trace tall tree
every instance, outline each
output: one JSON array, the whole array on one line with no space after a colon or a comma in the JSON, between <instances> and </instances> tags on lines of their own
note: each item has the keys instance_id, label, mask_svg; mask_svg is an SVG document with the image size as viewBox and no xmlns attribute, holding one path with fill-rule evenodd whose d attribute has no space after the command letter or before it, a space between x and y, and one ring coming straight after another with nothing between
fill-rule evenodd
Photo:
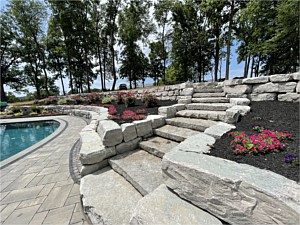
<instances>
[{"instance_id":1,"label":"tall tree","mask_svg":"<svg viewBox=\"0 0 300 225\"><path fill-rule=\"evenodd\" d=\"M119 17L119 22L120 26L119 30L120 42L123 46L123 49L121 53L122 60L122 65L120 71L122 77L127 77L130 83L130 88L132 88L132 80L136 88L136 83L140 76L140 70L135 69L135 62L140 60L142 58L141 54L144 54L139 46L139 42L146 42L148 36L153 29L153 25L149 19L149 11L148 11L150 4L147 0L130 0L121 13Z\"/></svg>"}]
</instances>

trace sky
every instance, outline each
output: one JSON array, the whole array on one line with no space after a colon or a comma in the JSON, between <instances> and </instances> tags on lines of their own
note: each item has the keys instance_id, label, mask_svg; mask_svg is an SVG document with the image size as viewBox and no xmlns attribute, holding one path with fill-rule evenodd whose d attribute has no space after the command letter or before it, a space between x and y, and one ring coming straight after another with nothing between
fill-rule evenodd
<instances>
[{"instance_id":1,"label":"sky","mask_svg":"<svg viewBox=\"0 0 300 225\"><path fill-rule=\"evenodd\" d=\"M243 71L244 63L237 64L237 55L236 51L237 47L237 42L234 42L232 47L231 48L231 55L230 74L230 78L241 76L243 75ZM92 86L92 88L101 88L100 78L98 75L98 77L94 82ZM225 74L226 59L223 59L221 73L224 78ZM146 78L145 83L146 86L152 86L154 82L152 78ZM118 88L119 84L124 83L128 84L128 81L125 79L118 79L116 85ZM0 0L0 9L3 9L7 3L7 0ZM67 91L69 90L68 83L68 79L66 78L65 77L64 82L65 90ZM58 79L55 83L60 89L60 90L62 94L62 88L61 83ZM107 88L111 88L113 81L112 83L112 80L106 82L106 86ZM147 56L149 52L149 48L147 48L143 47L143 51ZM212 76L208 74L205 78L206 80L210 80ZM9 87L5 86L5 91L12 91ZM33 92L34 88L29 86L28 91ZM24 93L14 93L18 96L24 96ZM118 68L121 65L117 65L117 70Z\"/></svg>"}]
</instances>

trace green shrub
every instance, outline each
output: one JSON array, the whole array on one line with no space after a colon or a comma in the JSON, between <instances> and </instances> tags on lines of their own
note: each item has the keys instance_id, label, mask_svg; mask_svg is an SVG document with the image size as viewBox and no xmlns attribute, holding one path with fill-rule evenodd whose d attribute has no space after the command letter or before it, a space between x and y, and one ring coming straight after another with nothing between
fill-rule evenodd
<instances>
[{"instance_id":1,"label":"green shrub","mask_svg":"<svg viewBox=\"0 0 300 225\"><path fill-rule=\"evenodd\" d=\"M58 105L63 105L67 104L67 98L61 98L63 99L59 99L57 102Z\"/></svg>"},{"instance_id":2,"label":"green shrub","mask_svg":"<svg viewBox=\"0 0 300 225\"><path fill-rule=\"evenodd\" d=\"M38 113L36 112L30 112L29 115L32 116L38 115Z\"/></svg>"},{"instance_id":3,"label":"green shrub","mask_svg":"<svg viewBox=\"0 0 300 225\"><path fill-rule=\"evenodd\" d=\"M21 107L19 106L14 106L10 108L10 112L11 110L13 114L22 112Z\"/></svg>"},{"instance_id":4,"label":"green shrub","mask_svg":"<svg viewBox=\"0 0 300 225\"><path fill-rule=\"evenodd\" d=\"M117 100L113 97L104 97L102 100L102 104L106 104L113 103Z\"/></svg>"},{"instance_id":5,"label":"green shrub","mask_svg":"<svg viewBox=\"0 0 300 225\"><path fill-rule=\"evenodd\" d=\"M14 117L15 116L19 117L17 116L23 116L23 112L17 112L19 113L14 113Z\"/></svg>"},{"instance_id":6,"label":"green shrub","mask_svg":"<svg viewBox=\"0 0 300 225\"><path fill-rule=\"evenodd\" d=\"M143 102L145 107L149 108L150 107L154 107L158 106L158 103L159 101L157 97L151 94L146 93L146 95L145 93L142 99L142 103Z\"/></svg>"},{"instance_id":7,"label":"green shrub","mask_svg":"<svg viewBox=\"0 0 300 225\"><path fill-rule=\"evenodd\" d=\"M7 112L0 112L0 115L7 115Z\"/></svg>"},{"instance_id":8,"label":"green shrub","mask_svg":"<svg viewBox=\"0 0 300 225\"><path fill-rule=\"evenodd\" d=\"M125 98L125 105L126 107L130 107L135 106L136 101L136 97L132 96Z\"/></svg>"},{"instance_id":9,"label":"green shrub","mask_svg":"<svg viewBox=\"0 0 300 225\"><path fill-rule=\"evenodd\" d=\"M30 108L30 113L33 113L40 114L42 110L41 108L35 105L32 105Z\"/></svg>"}]
</instances>

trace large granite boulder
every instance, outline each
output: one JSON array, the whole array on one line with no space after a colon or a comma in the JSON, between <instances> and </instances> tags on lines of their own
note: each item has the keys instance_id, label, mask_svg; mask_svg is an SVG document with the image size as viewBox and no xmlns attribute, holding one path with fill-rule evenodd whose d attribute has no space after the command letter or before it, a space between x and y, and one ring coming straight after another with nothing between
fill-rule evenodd
<instances>
[{"instance_id":1,"label":"large granite boulder","mask_svg":"<svg viewBox=\"0 0 300 225\"><path fill-rule=\"evenodd\" d=\"M137 132L137 136L140 137L147 137L152 136L153 132L152 128L152 124L150 120L140 120L138 121L133 121L134 125L135 124Z\"/></svg>"},{"instance_id":2,"label":"large granite boulder","mask_svg":"<svg viewBox=\"0 0 300 225\"><path fill-rule=\"evenodd\" d=\"M165 184L181 197L227 222L234 225L247 224L299 224L300 212L300 206L299 202L300 196L300 187L297 183L282 176L269 171L260 169L249 165L236 163L232 161L193 152L172 151L164 155L162 163L162 168L165 180Z\"/></svg>"},{"instance_id":3,"label":"large granite boulder","mask_svg":"<svg viewBox=\"0 0 300 225\"><path fill-rule=\"evenodd\" d=\"M162 184L152 192L139 201L135 209L130 221L130 225L171 225L222 225L222 222L213 216L206 212L182 199L175 194L170 191L166 186Z\"/></svg>"},{"instance_id":4,"label":"large granite boulder","mask_svg":"<svg viewBox=\"0 0 300 225\"><path fill-rule=\"evenodd\" d=\"M175 115L177 111L178 110L174 107L170 106L162 106L164 107L159 107L158 110L158 114L167 118L171 118L176 116Z\"/></svg>"},{"instance_id":5,"label":"large granite boulder","mask_svg":"<svg viewBox=\"0 0 300 225\"><path fill-rule=\"evenodd\" d=\"M258 84L253 86L253 93L269 93L278 92L279 90L279 85L276 83L267 83L265 84Z\"/></svg>"},{"instance_id":6,"label":"large granite boulder","mask_svg":"<svg viewBox=\"0 0 300 225\"><path fill-rule=\"evenodd\" d=\"M97 126L97 131L102 140L104 146L114 146L122 142L123 140L123 134L120 126L115 122L111 120L102 120L104 121L99 121L98 128Z\"/></svg>"},{"instance_id":7,"label":"large granite boulder","mask_svg":"<svg viewBox=\"0 0 300 225\"><path fill-rule=\"evenodd\" d=\"M284 94L279 94L278 97L278 101L296 102L300 102L300 94L296 93L288 93Z\"/></svg>"},{"instance_id":8,"label":"large granite boulder","mask_svg":"<svg viewBox=\"0 0 300 225\"><path fill-rule=\"evenodd\" d=\"M251 93L251 89L252 89L251 85L239 85L235 86L225 86L224 88L224 92L230 94L244 94Z\"/></svg>"},{"instance_id":9,"label":"large granite boulder","mask_svg":"<svg viewBox=\"0 0 300 225\"><path fill-rule=\"evenodd\" d=\"M82 164L93 164L98 163L109 157L110 157L116 154L115 147L107 147L103 145L102 141L97 133L93 131L84 131L80 133L81 143L82 141L82 143L79 156L79 159Z\"/></svg>"},{"instance_id":10,"label":"large granite boulder","mask_svg":"<svg viewBox=\"0 0 300 225\"><path fill-rule=\"evenodd\" d=\"M295 90L297 83L295 82L282 82L284 83L279 83L279 92L282 93L290 93L295 92Z\"/></svg>"},{"instance_id":11,"label":"large granite boulder","mask_svg":"<svg viewBox=\"0 0 300 225\"><path fill-rule=\"evenodd\" d=\"M127 142L132 140L136 138L137 136L136 128L135 124L131 123L123 123L125 124L121 124L121 128L123 133L124 142Z\"/></svg>"},{"instance_id":12,"label":"large granite boulder","mask_svg":"<svg viewBox=\"0 0 300 225\"><path fill-rule=\"evenodd\" d=\"M270 77L270 81L275 83L276 82L285 82L293 80L293 78L292 74L280 74L276 75L271 75Z\"/></svg>"},{"instance_id":13,"label":"large granite boulder","mask_svg":"<svg viewBox=\"0 0 300 225\"><path fill-rule=\"evenodd\" d=\"M148 115L146 119L146 120L150 120L151 122L152 128L154 129L164 126L166 122L165 119L165 117L160 115Z\"/></svg>"},{"instance_id":14,"label":"large granite boulder","mask_svg":"<svg viewBox=\"0 0 300 225\"><path fill-rule=\"evenodd\" d=\"M243 84L254 84L265 83L269 82L269 77L265 76L261 77L259 77L249 78L243 79Z\"/></svg>"},{"instance_id":15,"label":"large granite boulder","mask_svg":"<svg viewBox=\"0 0 300 225\"><path fill-rule=\"evenodd\" d=\"M261 94L250 94L250 100L253 101L275 101L276 99L277 94L275 93L265 93Z\"/></svg>"}]
</instances>

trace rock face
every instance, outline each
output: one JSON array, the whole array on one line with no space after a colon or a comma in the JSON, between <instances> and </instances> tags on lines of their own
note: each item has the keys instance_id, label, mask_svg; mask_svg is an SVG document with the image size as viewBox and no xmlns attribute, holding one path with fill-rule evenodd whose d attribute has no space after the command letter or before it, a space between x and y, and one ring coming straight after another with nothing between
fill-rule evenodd
<instances>
[{"instance_id":1,"label":"rock face","mask_svg":"<svg viewBox=\"0 0 300 225\"><path fill-rule=\"evenodd\" d=\"M225 119L226 113L223 111L217 111L195 110L183 110L176 113L176 116L192 118L208 119L211 120L220 120L224 121Z\"/></svg>"},{"instance_id":2,"label":"rock face","mask_svg":"<svg viewBox=\"0 0 300 225\"><path fill-rule=\"evenodd\" d=\"M277 75L271 75L270 77L270 81L275 83L276 82L286 82L292 80L293 78L292 74L281 74Z\"/></svg>"},{"instance_id":3,"label":"rock face","mask_svg":"<svg viewBox=\"0 0 300 225\"><path fill-rule=\"evenodd\" d=\"M300 102L300 94L294 93L288 93L286 94L279 94L278 97L278 101L282 101L295 102Z\"/></svg>"},{"instance_id":4,"label":"rock face","mask_svg":"<svg viewBox=\"0 0 300 225\"><path fill-rule=\"evenodd\" d=\"M187 107L188 110L200 110L217 111L224 111L231 107L233 105L229 103L190 103L192 104L188 104Z\"/></svg>"},{"instance_id":5,"label":"rock face","mask_svg":"<svg viewBox=\"0 0 300 225\"><path fill-rule=\"evenodd\" d=\"M121 128L118 124L111 120L104 120L99 122L97 130L97 131L102 140L104 146L114 146L122 142L123 138L123 134Z\"/></svg>"},{"instance_id":6,"label":"rock face","mask_svg":"<svg viewBox=\"0 0 300 225\"><path fill-rule=\"evenodd\" d=\"M203 131L207 128L217 123L216 121L200 119L187 118L181 117L174 117L176 118L167 119L166 122L169 125L186 128L199 131Z\"/></svg>"},{"instance_id":7,"label":"rock face","mask_svg":"<svg viewBox=\"0 0 300 225\"><path fill-rule=\"evenodd\" d=\"M224 97L225 95L225 93L223 92L221 93L195 93L193 94L193 98L213 98Z\"/></svg>"},{"instance_id":8,"label":"rock face","mask_svg":"<svg viewBox=\"0 0 300 225\"><path fill-rule=\"evenodd\" d=\"M171 106L165 106L163 107L159 107L158 110L158 114L167 118L171 118L176 116L175 115L177 111L177 109Z\"/></svg>"},{"instance_id":9,"label":"rock face","mask_svg":"<svg viewBox=\"0 0 300 225\"><path fill-rule=\"evenodd\" d=\"M140 148L141 148L150 153L158 157L162 158L164 155L166 153L170 151L175 147L179 144L178 143L170 140L159 137L155 137L149 140L140 142L139 144Z\"/></svg>"},{"instance_id":10,"label":"rock face","mask_svg":"<svg viewBox=\"0 0 300 225\"><path fill-rule=\"evenodd\" d=\"M248 105L250 104L250 100L246 98L231 98L230 101L231 104L236 105Z\"/></svg>"},{"instance_id":11,"label":"rock face","mask_svg":"<svg viewBox=\"0 0 300 225\"><path fill-rule=\"evenodd\" d=\"M146 119L146 120L150 120L151 122L152 128L155 129L164 125L165 125L165 117L160 115L148 115Z\"/></svg>"},{"instance_id":12,"label":"rock face","mask_svg":"<svg viewBox=\"0 0 300 225\"><path fill-rule=\"evenodd\" d=\"M108 160L106 159L98 163L89 165L82 165L80 172L80 174L82 177L95 172L96 171L108 166Z\"/></svg>"},{"instance_id":13,"label":"rock face","mask_svg":"<svg viewBox=\"0 0 300 225\"><path fill-rule=\"evenodd\" d=\"M279 83L279 92L282 93L290 93L295 92L295 90L297 83L295 82L285 82L283 83Z\"/></svg>"},{"instance_id":14,"label":"rock face","mask_svg":"<svg viewBox=\"0 0 300 225\"><path fill-rule=\"evenodd\" d=\"M82 197L83 208L84 212L88 215L90 219L93 224L103 224L107 225L122 224L128 224L130 220L130 216L133 212L138 202L142 197L139 192L120 175L115 172L107 167L93 174L88 175L82 178L80 184L80 193Z\"/></svg>"},{"instance_id":15,"label":"rock face","mask_svg":"<svg viewBox=\"0 0 300 225\"><path fill-rule=\"evenodd\" d=\"M276 83L267 83L265 84L258 84L253 86L253 93L267 93L278 92L279 90L279 85Z\"/></svg>"},{"instance_id":16,"label":"rock face","mask_svg":"<svg viewBox=\"0 0 300 225\"><path fill-rule=\"evenodd\" d=\"M137 136L139 137L152 136L153 132L152 129L152 125L150 120L141 120L137 121L132 122L135 124L137 132Z\"/></svg>"},{"instance_id":17,"label":"rock face","mask_svg":"<svg viewBox=\"0 0 300 225\"><path fill-rule=\"evenodd\" d=\"M251 86L249 85L238 85L236 86L225 86L224 88L224 92L230 94L244 94L251 93Z\"/></svg>"},{"instance_id":18,"label":"rock face","mask_svg":"<svg viewBox=\"0 0 300 225\"><path fill-rule=\"evenodd\" d=\"M107 158L116 154L115 147L105 147L102 143L102 141L97 133L92 131L88 131L84 132L80 133L82 143L79 156L79 160L80 160L82 164L93 164L98 163Z\"/></svg>"},{"instance_id":19,"label":"rock face","mask_svg":"<svg viewBox=\"0 0 300 225\"><path fill-rule=\"evenodd\" d=\"M164 185L161 185L151 193L138 202L137 206L130 221L130 225L156 225L160 224L169 225L210 225L222 225L221 221L206 212L183 200L173 193Z\"/></svg>"},{"instance_id":20,"label":"rock face","mask_svg":"<svg viewBox=\"0 0 300 225\"><path fill-rule=\"evenodd\" d=\"M250 97L251 101L275 101L276 99L276 94L274 93L265 93L261 94L250 94Z\"/></svg>"},{"instance_id":21,"label":"rock face","mask_svg":"<svg viewBox=\"0 0 300 225\"><path fill-rule=\"evenodd\" d=\"M243 84L252 84L265 83L269 82L269 77L253 77L255 78L251 78L243 79Z\"/></svg>"},{"instance_id":22,"label":"rock face","mask_svg":"<svg viewBox=\"0 0 300 225\"><path fill-rule=\"evenodd\" d=\"M141 140L141 138L137 138L130 141L126 142L124 142L116 146L116 154L120 154L136 149L138 147L139 143Z\"/></svg>"},{"instance_id":23,"label":"rock face","mask_svg":"<svg viewBox=\"0 0 300 225\"><path fill-rule=\"evenodd\" d=\"M193 95L194 89L192 88L187 88L183 89L183 91L181 93L182 96L192 96Z\"/></svg>"},{"instance_id":24,"label":"rock face","mask_svg":"<svg viewBox=\"0 0 300 225\"><path fill-rule=\"evenodd\" d=\"M189 152L202 153L206 153L210 152L211 147L215 142L215 138L211 136L204 133L200 133L196 135L188 138L182 142L173 149L175 151Z\"/></svg>"},{"instance_id":25,"label":"rock face","mask_svg":"<svg viewBox=\"0 0 300 225\"><path fill-rule=\"evenodd\" d=\"M126 180L132 184L142 195L146 195L152 191L161 184L163 183L162 177L161 164L161 159L150 154L142 150L138 150L119 155L114 157L109 160L109 163L113 169L126 178Z\"/></svg>"},{"instance_id":26,"label":"rock face","mask_svg":"<svg viewBox=\"0 0 300 225\"><path fill-rule=\"evenodd\" d=\"M225 80L224 82L224 86L230 86L241 85L243 83L243 79L233 79L229 80Z\"/></svg>"},{"instance_id":27,"label":"rock face","mask_svg":"<svg viewBox=\"0 0 300 225\"><path fill-rule=\"evenodd\" d=\"M244 116L249 112L250 112L251 109L250 106L240 105L236 105L231 108L234 110L239 110L237 111L241 114L240 115Z\"/></svg>"},{"instance_id":28,"label":"rock face","mask_svg":"<svg viewBox=\"0 0 300 225\"><path fill-rule=\"evenodd\" d=\"M121 127L123 134L124 141L127 142L136 138L137 136L136 128L134 124L130 123L123 123L125 124L121 124Z\"/></svg>"},{"instance_id":29,"label":"rock face","mask_svg":"<svg viewBox=\"0 0 300 225\"><path fill-rule=\"evenodd\" d=\"M168 125L166 125L162 127L155 130L154 131L155 134L164 138L170 139L175 141L180 142L191 136L198 134L200 132L184 128Z\"/></svg>"},{"instance_id":30,"label":"rock face","mask_svg":"<svg viewBox=\"0 0 300 225\"><path fill-rule=\"evenodd\" d=\"M206 129L204 132L204 133L213 137L217 139L220 139L223 135L231 130L235 129L236 127L232 125L226 123L220 122L219 123Z\"/></svg>"},{"instance_id":31,"label":"rock face","mask_svg":"<svg viewBox=\"0 0 300 225\"><path fill-rule=\"evenodd\" d=\"M207 211L231 224L280 224L299 224L299 216L300 211L299 200L300 187L297 183L279 175L266 170L262 170L245 164L240 164L223 159L201 154L191 152L171 151L164 156L162 166L166 185L177 193L181 197L191 202L197 206Z\"/></svg>"}]
</instances>

